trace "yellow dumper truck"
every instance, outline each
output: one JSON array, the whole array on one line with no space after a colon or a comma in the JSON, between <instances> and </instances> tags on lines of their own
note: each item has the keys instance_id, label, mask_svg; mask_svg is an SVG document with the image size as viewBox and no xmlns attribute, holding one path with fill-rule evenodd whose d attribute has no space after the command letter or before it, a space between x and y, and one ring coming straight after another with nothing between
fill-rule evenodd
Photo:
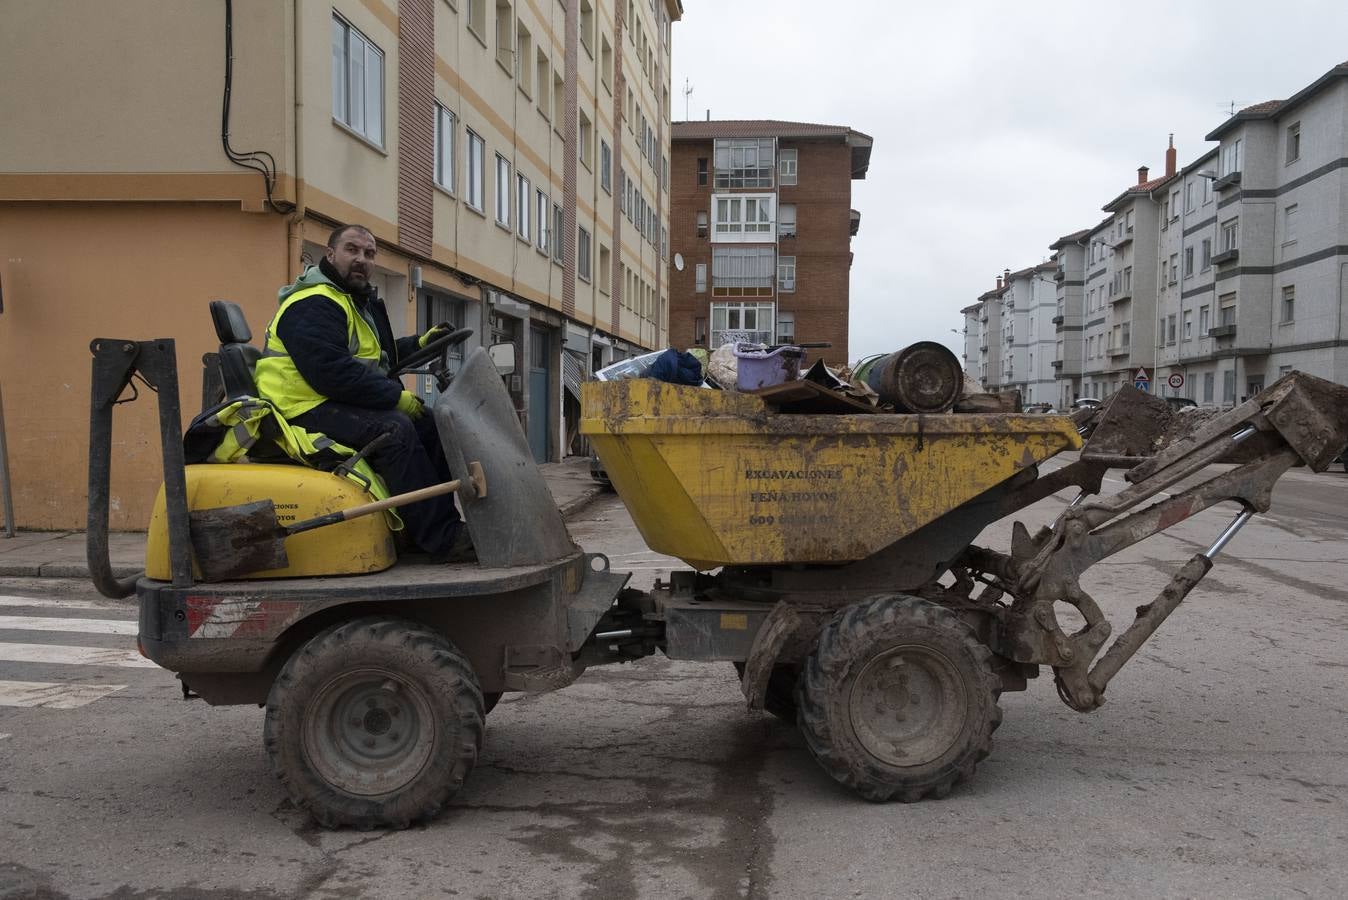
<instances>
[{"instance_id":1,"label":"yellow dumper truck","mask_svg":"<svg viewBox=\"0 0 1348 900\"><path fill-rule=\"evenodd\" d=\"M1001 719L998 698L1049 668L1064 702L1081 712L1099 707L1110 679L1198 583L1237 528L1269 506L1272 484L1291 466L1327 467L1348 443L1348 389L1294 372L1245 403L1161 442L1170 415L1164 403L1129 390L1080 417L1004 414L782 415L756 396L637 380L585 384L581 424L648 546L689 564L650 591L631 590L605 558L574 546L529 453L492 352L475 350L452 381L431 361L443 388L433 411L453 472L482 469L458 494L480 561L439 567L399 554L389 521L376 515L282 538L288 559L268 569L208 581L222 568L192 529L217 506L270 502L300 518L333 513L364 499L344 475L277 461L184 464L173 341L94 340L89 558L96 585L107 595L139 598L141 652L180 677L184 694L215 704L265 704L265 747L294 801L325 826L398 827L436 815L476 762L486 715L502 692L564 688L590 666L632 661L660 651L670 658L736 664L748 705L797 721L810 751L832 777L869 800L938 798L972 775ZM149 539L146 575L118 581L107 562L111 411L135 377L157 388L166 484ZM1224 500L1240 511L1118 635L1079 581L1091 564ZM222 348L206 373L223 374L222 396L252 398L250 335L239 317L216 318ZM1009 548L982 548L972 543L986 525L1069 488L1077 499L1052 525L1032 532L1017 523ZM1110 467L1126 470L1127 489L1102 496L1102 477ZM1042 462L1071 449L1080 457L1050 473Z\"/></svg>"}]
</instances>

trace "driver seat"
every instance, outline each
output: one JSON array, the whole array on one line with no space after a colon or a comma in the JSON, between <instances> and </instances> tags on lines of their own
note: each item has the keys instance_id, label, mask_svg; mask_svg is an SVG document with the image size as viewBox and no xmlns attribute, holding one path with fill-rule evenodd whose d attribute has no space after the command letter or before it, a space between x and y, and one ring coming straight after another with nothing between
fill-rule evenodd
<instances>
[{"instance_id":1,"label":"driver seat","mask_svg":"<svg viewBox=\"0 0 1348 900\"><path fill-rule=\"evenodd\" d=\"M209 304L210 312L219 343L219 364L227 401L245 397L256 397L258 393L254 377L255 367L262 354L261 350L251 344L252 334L241 309L236 303L225 300L212 300Z\"/></svg>"}]
</instances>

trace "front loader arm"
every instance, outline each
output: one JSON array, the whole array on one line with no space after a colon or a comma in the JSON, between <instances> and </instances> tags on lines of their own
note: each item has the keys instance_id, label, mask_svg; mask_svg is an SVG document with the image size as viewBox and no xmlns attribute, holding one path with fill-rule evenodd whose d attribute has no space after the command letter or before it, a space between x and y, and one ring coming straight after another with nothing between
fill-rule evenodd
<instances>
[{"instance_id":1,"label":"front loader arm","mask_svg":"<svg viewBox=\"0 0 1348 900\"><path fill-rule=\"evenodd\" d=\"M1254 514L1269 509L1273 485L1290 468L1301 463L1322 472L1348 442L1348 388L1293 372L1253 399L1174 439L1155 456L1137 456L1139 447L1153 447L1156 435L1144 426L1158 420L1155 399L1125 394L1100 420L1101 444L1093 448L1095 438L1083 448L1082 459L1131 467L1126 477L1134 484L1117 494L1071 505L1052 526L1031 537L1018 523L1010 557L977 548L969 554L970 568L995 575L995 587L1014 598L993 634L994 649L1017 662L1052 665L1062 700L1081 712L1100 707L1109 682L1213 566L1213 558ZM1181 568L1153 602L1137 608L1135 619L1099 659L1095 658L1114 630L1096 602L1081 588L1080 577L1093 564L1223 501L1235 501L1241 511L1206 552L1197 554ZM1144 504L1215 462L1236 459L1245 462L1142 508ZM1075 607L1086 622L1072 635L1062 630L1054 609L1060 601Z\"/></svg>"}]
</instances>

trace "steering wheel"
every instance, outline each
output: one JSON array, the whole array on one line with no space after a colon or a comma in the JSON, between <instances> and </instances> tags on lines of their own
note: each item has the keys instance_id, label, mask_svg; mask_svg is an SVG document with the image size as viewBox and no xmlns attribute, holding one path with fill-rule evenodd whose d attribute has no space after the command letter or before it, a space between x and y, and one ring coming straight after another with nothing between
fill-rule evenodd
<instances>
[{"instance_id":1,"label":"steering wheel","mask_svg":"<svg viewBox=\"0 0 1348 900\"><path fill-rule=\"evenodd\" d=\"M406 373L439 356L450 347L461 343L474 334L473 329L465 329L454 330L433 340L424 347L400 361L399 365L388 374L392 377Z\"/></svg>"}]
</instances>

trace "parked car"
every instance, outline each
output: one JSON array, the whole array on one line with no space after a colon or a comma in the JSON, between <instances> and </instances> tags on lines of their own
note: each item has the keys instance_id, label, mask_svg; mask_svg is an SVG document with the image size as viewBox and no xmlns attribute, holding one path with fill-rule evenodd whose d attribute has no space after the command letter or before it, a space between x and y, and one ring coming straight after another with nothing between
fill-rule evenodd
<instances>
[{"instance_id":1,"label":"parked car","mask_svg":"<svg viewBox=\"0 0 1348 900\"><path fill-rule=\"evenodd\" d=\"M1102 405L1102 401L1096 398L1080 398L1072 402L1072 410L1087 408L1097 408Z\"/></svg>"},{"instance_id":2,"label":"parked car","mask_svg":"<svg viewBox=\"0 0 1348 900\"><path fill-rule=\"evenodd\" d=\"M1166 402L1170 407L1172 411L1178 412L1183 411L1197 409L1197 404L1194 400L1184 397L1169 396L1164 398Z\"/></svg>"},{"instance_id":3,"label":"parked car","mask_svg":"<svg viewBox=\"0 0 1348 900\"><path fill-rule=\"evenodd\" d=\"M1033 403L1025 406L1023 411L1026 413L1037 414L1053 414L1057 412L1052 403Z\"/></svg>"}]
</instances>

